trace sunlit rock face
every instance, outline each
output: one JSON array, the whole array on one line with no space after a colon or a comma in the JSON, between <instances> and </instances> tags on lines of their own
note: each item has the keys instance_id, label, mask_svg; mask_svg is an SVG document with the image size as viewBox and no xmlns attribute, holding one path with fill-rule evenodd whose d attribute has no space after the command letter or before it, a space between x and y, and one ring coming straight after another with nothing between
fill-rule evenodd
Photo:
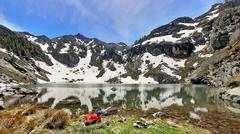
<instances>
[{"instance_id":1,"label":"sunlit rock face","mask_svg":"<svg viewBox=\"0 0 240 134\"><path fill-rule=\"evenodd\" d=\"M225 3L230 2L234 2L239 3L240 1L240 0L225 0Z\"/></svg>"}]
</instances>

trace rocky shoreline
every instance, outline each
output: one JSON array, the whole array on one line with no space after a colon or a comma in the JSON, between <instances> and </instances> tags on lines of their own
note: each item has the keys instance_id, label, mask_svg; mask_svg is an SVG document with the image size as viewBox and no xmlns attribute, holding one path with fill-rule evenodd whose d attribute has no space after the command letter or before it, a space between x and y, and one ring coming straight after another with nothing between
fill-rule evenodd
<instances>
[{"instance_id":1,"label":"rocky shoreline","mask_svg":"<svg viewBox=\"0 0 240 134\"><path fill-rule=\"evenodd\" d=\"M0 83L0 110L4 110L5 106L4 105L4 99L10 97L15 96L19 96L34 95L39 93L35 90L30 88L24 88L26 87L19 85L21 84L9 83L11 84L6 84Z\"/></svg>"},{"instance_id":2,"label":"rocky shoreline","mask_svg":"<svg viewBox=\"0 0 240 134\"><path fill-rule=\"evenodd\" d=\"M222 100L228 101L234 103L240 104L240 87L235 87L237 88L234 88L221 92L218 94L219 98L224 99Z\"/></svg>"}]
</instances>

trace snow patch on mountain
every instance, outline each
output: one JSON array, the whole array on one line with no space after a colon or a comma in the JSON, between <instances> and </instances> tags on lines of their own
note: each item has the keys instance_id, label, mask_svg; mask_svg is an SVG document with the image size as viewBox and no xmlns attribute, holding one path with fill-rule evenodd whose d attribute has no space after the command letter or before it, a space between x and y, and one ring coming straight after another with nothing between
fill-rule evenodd
<instances>
[{"instance_id":1,"label":"snow patch on mountain","mask_svg":"<svg viewBox=\"0 0 240 134\"><path fill-rule=\"evenodd\" d=\"M142 73L140 76L139 74L139 78L140 79L136 80L133 79L129 76L125 78L121 78L121 81L126 84L158 84L158 82L157 82L152 78L150 77L146 78Z\"/></svg>"},{"instance_id":2,"label":"snow patch on mountain","mask_svg":"<svg viewBox=\"0 0 240 134\"><path fill-rule=\"evenodd\" d=\"M85 58L81 58L80 61L76 67L71 68L66 66L67 65L62 64L54 59L51 55L48 55L50 58L53 64L53 66L48 66L45 62L37 61L36 60L36 65L37 65L50 73L52 74L47 74L47 75L50 80L50 82L64 82L72 80L77 80L88 83L98 83L98 82L102 83L102 81L99 81L96 77L96 76L99 72L97 67L91 66L89 65L91 58L92 53L91 52L90 50L87 51L87 55ZM43 81L38 81L41 82Z\"/></svg>"},{"instance_id":3,"label":"snow patch on mountain","mask_svg":"<svg viewBox=\"0 0 240 134\"><path fill-rule=\"evenodd\" d=\"M94 43L94 40L91 40L88 44L87 42L87 46L88 46L93 43Z\"/></svg>"},{"instance_id":4,"label":"snow patch on mountain","mask_svg":"<svg viewBox=\"0 0 240 134\"><path fill-rule=\"evenodd\" d=\"M198 45L200 46L196 46L194 51L195 53L198 52L202 51L207 45Z\"/></svg>"},{"instance_id":5,"label":"snow patch on mountain","mask_svg":"<svg viewBox=\"0 0 240 134\"><path fill-rule=\"evenodd\" d=\"M104 70L105 68L105 72L103 76L102 77L103 80L106 81L112 78L116 77L120 77L120 75L125 73L126 72L124 66L121 64L115 63L112 61L108 61L104 60L102 65L103 65ZM113 64L113 65L116 69L117 70L113 71L107 68L107 64L109 63Z\"/></svg>"},{"instance_id":6,"label":"snow patch on mountain","mask_svg":"<svg viewBox=\"0 0 240 134\"><path fill-rule=\"evenodd\" d=\"M141 43L143 45L156 43L157 44L164 41L169 42L170 42L176 43L179 39L172 36L174 35L164 35L166 36L161 36L152 38L145 41Z\"/></svg>"},{"instance_id":7,"label":"snow patch on mountain","mask_svg":"<svg viewBox=\"0 0 240 134\"><path fill-rule=\"evenodd\" d=\"M63 47L59 53L62 54L67 53L71 44L69 43L65 43L64 45L64 49Z\"/></svg>"},{"instance_id":8,"label":"snow patch on mountain","mask_svg":"<svg viewBox=\"0 0 240 134\"><path fill-rule=\"evenodd\" d=\"M211 20L219 16L219 13L215 13L217 14L214 14L207 16L209 21L210 20Z\"/></svg>"},{"instance_id":9,"label":"snow patch on mountain","mask_svg":"<svg viewBox=\"0 0 240 134\"><path fill-rule=\"evenodd\" d=\"M190 35L196 31L197 30L183 30L179 32L178 33L178 34L182 34L181 37L181 38L190 37Z\"/></svg>"},{"instance_id":10,"label":"snow patch on mountain","mask_svg":"<svg viewBox=\"0 0 240 134\"><path fill-rule=\"evenodd\" d=\"M204 58L208 58L214 55L212 54L201 54L200 52L199 57Z\"/></svg>"},{"instance_id":11,"label":"snow patch on mountain","mask_svg":"<svg viewBox=\"0 0 240 134\"><path fill-rule=\"evenodd\" d=\"M6 54L10 55L17 59L21 59L19 57L12 52L9 52L8 50L1 48L0 47L0 52L2 52Z\"/></svg>"},{"instance_id":12,"label":"snow patch on mountain","mask_svg":"<svg viewBox=\"0 0 240 134\"><path fill-rule=\"evenodd\" d=\"M37 40L37 37L32 36L30 35L26 35L27 39L32 42L36 42L34 41Z\"/></svg>"},{"instance_id":13,"label":"snow patch on mountain","mask_svg":"<svg viewBox=\"0 0 240 134\"><path fill-rule=\"evenodd\" d=\"M7 53L8 51L6 49L0 48L0 51L4 53Z\"/></svg>"},{"instance_id":14,"label":"snow patch on mountain","mask_svg":"<svg viewBox=\"0 0 240 134\"><path fill-rule=\"evenodd\" d=\"M220 6L219 5L215 7L213 11L211 11L207 16L208 21L209 20L213 20L214 18L218 17L220 13L219 12L219 8Z\"/></svg>"},{"instance_id":15,"label":"snow patch on mountain","mask_svg":"<svg viewBox=\"0 0 240 134\"><path fill-rule=\"evenodd\" d=\"M171 76L174 76L178 78L179 79L181 79L181 76L175 74L174 71L179 68L185 66L185 61L187 60L183 59L177 59L179 60L172 58L171 58L167 56L164 54L163 54L156 56L151 55L153 54L148 53L144 53L143 57L142 55L142 60L143 62L141 66L141 71L144 73L146 73L148 64L152 64L152 67L155 68L159 65L161 65L162 71L163 72ZM146 61L150 61L149 62L147 65Z\"/></svg>"},{"instance_id":16,"label":"snow patch on mountain","mask_svg":"<svg viewBox=\"0 0 240 134\"><path fill-rule=\"evenodd\" d=\"M196 26L200 23L178 23L179 25L192 26Z\"/></svg>"},{"instance_id":17,"label":"snow patch on mountain","mask_svg":"<svg viewBox=\"0 0 240 134\"><path fill-rule=\"evenodd\" d=\"M198 63L199 62L197 62L193 64L193 67L197 67Z\"/></svg>"},{"instance_id":18,"label":"snow patch on mountain","mask_svg":"<svg viewBox=\"0 0 240 134\"><path fill-rule=\"evenodd\" d=\"M41 47L42 51L47 52L49 45L47 43L43 44L35 41L39 38L29 35L26 35L26 36L28 40L29 41L30 41L35 44L39 45Z\"/></svg>"}]
</instances>

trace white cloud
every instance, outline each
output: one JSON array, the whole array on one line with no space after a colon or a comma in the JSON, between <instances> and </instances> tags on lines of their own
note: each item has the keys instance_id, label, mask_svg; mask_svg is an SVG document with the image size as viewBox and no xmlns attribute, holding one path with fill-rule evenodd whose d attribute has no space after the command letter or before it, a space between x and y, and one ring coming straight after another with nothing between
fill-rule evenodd
<instances>
[{"instance_id":1,"label":"white cloud","mask_svg":"<svg viewBox=\"0 0 240 134\"><path fill-rule=\"evenodd\" d=\"M113 7L110 12L110 15L112 15L112 19L114 23L113 26L116 31L122 36L127 39L131 34L134 34L131 32L139 31L139 29L145 29L153 20L151 17L155 17L156 21L162 18L159 16L164 16L164 15L168 10L172 0L161 0L161 4L158 3L160 2L155 2L147 0L130 0L132 1L127 0L123 0L120 2L115 0L115 2L112 7ZM109 0L110 5L109 6L113 5L112 4ZM159 9L163 10L161 11L163 12L159 12ZM116 8L120 6L118 5L122 6L120 8Z\"/></svg>"},{"instance_id":2,"label":"white cloud","mask_svg":"<svg viewBox=\"0 0 240 134\"><path fill-rule=\"evenodd\" d=\"M157 19L164 15L169 9L169 5L170 6L174 0L162 0L159 4L159 1L141 0L93 0L89 1L77 0L61 0L61 4L69 6L74 9L73 13L67 15L73 23L79 23L83 18L78 16L84 16L91 21L93 21L97 24L92 28L97 29L101 29L102 31L99 35L103 34L103 33L111 31L111 33L124 39L130 39L133 33L148 26L153 16ZM161 8L161 12L159 12L160 10Z\"/></svg>"},{"instance_id":3,"label":"white cloud","mask_svg":"<svg viewBox=\"0 0 240 134\"><path fill-rule=\"evenodd\" d=\"M4 26L9 28L10 29L14 31L23 31L23 28L20 27L8 21L2 13L0 13L0 24Z\"/></svg>"},{"instance_id":4,"label":"white cloud","mask_svg":"<svg viewBox=\"0 0 240 134\"><path fill-rule=\"evenodd\" d=\"M49 21L56 19L59 21L69 24L73 24L75 26L79 26L79 30L83 27L88 23L92 25L89 30L98 30L96 34L100 35L108 34L112 34L112 36L118 36L126 40L130 38L134 33L140 29L146 28L151 22L153 17L155 18L159 18L165 14L169 9L170 4L175 0L161 0L161 2L154 0L60 0L56 1L48 0L25 0L25 9L28 15L32 15L40 17L44 19L49 19Z\"/></svg>"},{"instance_id":5,"label":"white cloud","mask_svg":"<svg viewBox=\"0 0 240 134\"><path fill-rule=\"evenodd\" d=\"M95 14L90 10L92 9L88 9L86 5L85 6L81 0L62 0L62 4L67 5L76 9L75 12L76 12L83 16L92 17L96 17Z\"/></svg>"}]
</instances>

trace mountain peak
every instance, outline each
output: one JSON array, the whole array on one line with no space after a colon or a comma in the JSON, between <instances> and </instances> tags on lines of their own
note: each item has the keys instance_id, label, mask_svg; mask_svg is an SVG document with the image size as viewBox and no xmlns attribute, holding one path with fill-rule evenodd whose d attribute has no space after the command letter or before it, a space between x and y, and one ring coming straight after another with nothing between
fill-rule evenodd
<instances>
[{"instance_id":1,"label":"mountain peak","mask_svg":"<svg viewBox=\"0 0 240 134\"><path fill-rule=\"evenodd\" d=\"M194 19L190 17L180 17L171 22L172 23L176 24L181 23L194 23Z\"/></svg>"}]
</instances>

